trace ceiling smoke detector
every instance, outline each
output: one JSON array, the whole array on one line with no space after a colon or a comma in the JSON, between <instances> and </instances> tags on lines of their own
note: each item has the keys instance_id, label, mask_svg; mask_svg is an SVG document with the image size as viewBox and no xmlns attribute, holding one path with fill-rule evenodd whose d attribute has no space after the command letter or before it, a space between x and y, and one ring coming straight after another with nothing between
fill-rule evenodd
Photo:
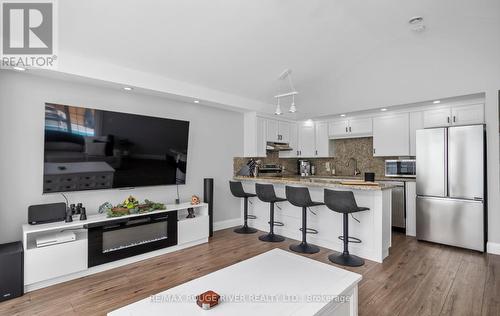
<instances>
[{"instance_id":1,"label":"ceiling smoke detector","mask_svg":"<svg viewBox=\"0 0 500 316\"><path fill-rule=\"evenodd\" d=\"M410 24L412 32L413 31L419 33L425 31L426 27L423 21L424 21L423 17L419 16L416 16L409 19L408 23Z\"/></svg>"}]
</instances>

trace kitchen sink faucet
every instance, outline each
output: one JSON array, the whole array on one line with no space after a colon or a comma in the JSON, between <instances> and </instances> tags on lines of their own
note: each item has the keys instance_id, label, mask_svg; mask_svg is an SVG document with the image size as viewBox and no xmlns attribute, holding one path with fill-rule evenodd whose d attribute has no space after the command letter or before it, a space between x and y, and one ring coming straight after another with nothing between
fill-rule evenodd
<instances>
[{"instance_id":1,"label":"kitchen sink faucet","mask_svg":"<svg viewBox=\"0 0 500 316\"><path fill-rule=\"evenodd\" d=\"M347 163L347 167L350 167L351 165L351 161L355 162L354 163L354 170L353 172L354 176L360 175L360 173L361 173L357 167L357 160L355 158L351 157L348 161Z\"/></svg>"}]
</instances>

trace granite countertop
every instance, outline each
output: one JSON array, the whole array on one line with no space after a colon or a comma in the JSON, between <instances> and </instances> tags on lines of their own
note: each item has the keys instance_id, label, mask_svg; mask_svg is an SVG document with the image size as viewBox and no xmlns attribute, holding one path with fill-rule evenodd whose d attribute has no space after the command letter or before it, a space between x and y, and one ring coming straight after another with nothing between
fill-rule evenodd
<instances>
[{"instance_id":1,"label":"granite countertop","mask_svg":"<svg viewBox=\"0 0 500 316\"><path fill-rule=\"evenodd\" d=\"M416 182L416 178L406 177L387 177L383 176L379 177L377 176L374 181L383 181L404 182ZM343 179L354 180L362 180L365 178L364 177L360 175L356 176L347 176L343 175L329 176L320 176L314 175L316 176L310 176L306 178L315 178L336 179L340 179L345 180ZM293 177L296 175L290 175ZM287 177L289 176L285 176L283 177Z\"/></svg>"},{"instance_id":2,"label":"granite countertop","mask_svg":"<svg viewBox=\"0 0 500 316\"><path fill-rule=\"evenodd\" d=\"M317 177L319 176L311 177L290 176L276 177L266 177L262 176L256 177L238 176L234 176L234 180L275 183L278 184L301 185L330 188L338 188L356 190L383 190L395 188L395 184L384 182L377 185L366 185L344 184L340 184L343 180L347 181L362 180L361 178L337 177Z\"/></svg>"}]
</instances>

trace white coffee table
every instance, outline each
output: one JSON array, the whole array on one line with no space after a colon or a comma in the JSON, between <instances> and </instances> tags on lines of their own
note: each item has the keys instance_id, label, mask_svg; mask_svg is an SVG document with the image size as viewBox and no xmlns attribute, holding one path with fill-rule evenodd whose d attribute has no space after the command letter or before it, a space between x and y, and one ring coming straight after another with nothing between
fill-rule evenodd
<instances>
[{"instance_id":1,"label":"white coffee table","mask_svg":"<svg viewBox=\"0 0 500 316\"><path fill-rule=\"evenodd\" d=\"M157 316L220 315L237 316L254 315L357 315L358 295L358 284L361 279L361 275L288 252L279 249L275 249L270 251L188 282L132 304L126 306L109 313L110 316L141 316L146 315ZM195 296L209 290L213 290L223 297L224 301L217 306L210 310L202 310L195 302Z\"/></svg>"}]
</instances>

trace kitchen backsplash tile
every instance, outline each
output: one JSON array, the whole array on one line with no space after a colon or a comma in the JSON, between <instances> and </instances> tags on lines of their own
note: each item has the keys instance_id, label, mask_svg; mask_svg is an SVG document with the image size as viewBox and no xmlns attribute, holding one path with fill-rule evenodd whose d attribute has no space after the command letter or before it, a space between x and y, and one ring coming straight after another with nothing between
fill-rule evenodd
<instances>
[{"instance_id":1,"label":"kitchen backsplash tile","mask_svg":"<svg viewBox=\"0 0 500 316\"><path fill-rule=\"evenodd\" d=\"M331 169L335 167L336 175L341 175L349 176L354 175L354 164L348 161L354 157L357 161L357 167L362 173L367 172L375 172L376 176L381 177L385 175L384 164L385 159L397 159L397 157L373 157L373 137L365 137L361 138L352 138L346 139L330 140L330 148L334 148L335 158L308 158L316 168L316 175L323 176L327 176L332 175L331 171L327 171L325 163L330 162ZM252 159L259 160L264 164L281 164L285 169L285 174L297 174L297 158L279 158L278 152L269 152L266 158L261 157ZM248 161L251 157L234 157L234 173L236 174Z\"/></svg>"}]
</instances>

